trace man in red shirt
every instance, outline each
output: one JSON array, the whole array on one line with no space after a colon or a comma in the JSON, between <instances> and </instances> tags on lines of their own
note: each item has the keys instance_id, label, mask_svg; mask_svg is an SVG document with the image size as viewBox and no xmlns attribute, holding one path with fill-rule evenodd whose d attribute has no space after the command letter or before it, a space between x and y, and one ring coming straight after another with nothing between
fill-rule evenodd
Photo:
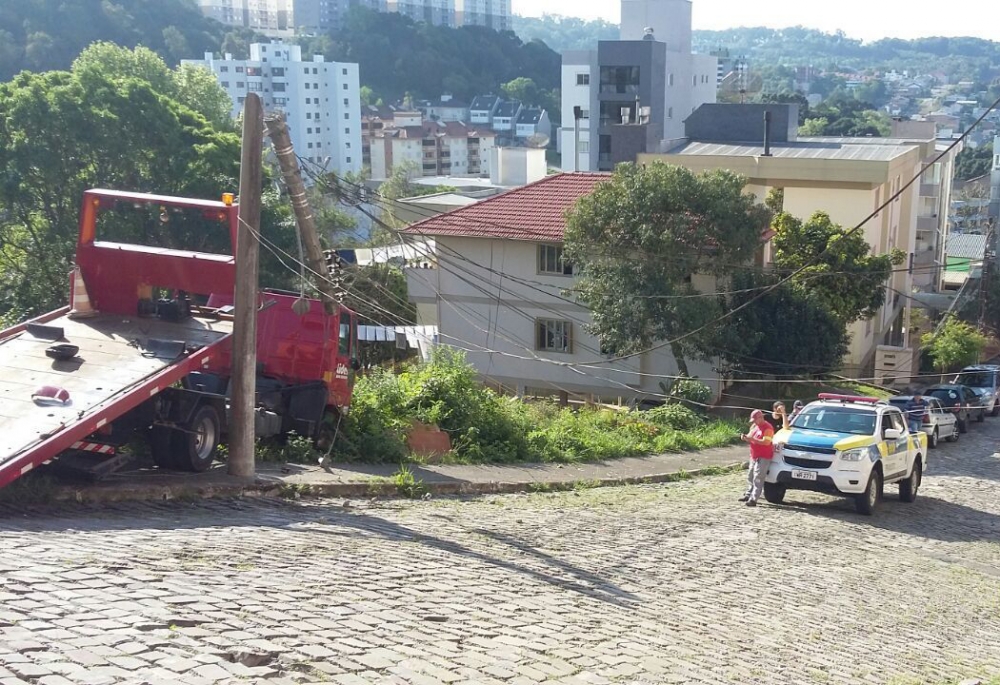
<instances>
[{"instance_id":1,"label":"man in red shirt","mask_svg":"<svg viewBox=\"0 0 1000 685\"><path fill-rule=\"evenodd\" d=\"M748 433L741 435L741 439L750 445L750 461L748 473L748 487L746 493L740 498L740 502L745 502L747 506L756 506L763 489L763 484L773 457L773 443L774 429L766 420L762 411L754 410L751 415L751 427Z\"/></svg>"}]
</instances>

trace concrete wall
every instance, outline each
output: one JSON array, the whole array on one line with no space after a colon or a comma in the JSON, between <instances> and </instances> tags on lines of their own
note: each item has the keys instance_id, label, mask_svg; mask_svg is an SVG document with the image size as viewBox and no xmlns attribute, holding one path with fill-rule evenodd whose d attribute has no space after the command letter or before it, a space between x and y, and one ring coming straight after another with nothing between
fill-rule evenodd
<instances>
[{"instance_id":1,"label":"concrete wall","mask_svg":"<svg viewBox=\"0 0 1000 685\"><path fill-rule=\"evenodd\" d=\"M562 170L569 172L574 171L575 159L574 152L575 134L574 107L579 106L588 113L589 117L580 121L580 171L589 171L596 168L598 146L597 141L597 130L599 114L599 106L597 98L597 85L599 77L597 66L597 50L591 51L571 51L563 54L561 85L561 120L564 126L559 129L560 145L562 152ZM578 76L585 76L589 81L582 85L578 84Z\"/></svg>"}]
</instances>

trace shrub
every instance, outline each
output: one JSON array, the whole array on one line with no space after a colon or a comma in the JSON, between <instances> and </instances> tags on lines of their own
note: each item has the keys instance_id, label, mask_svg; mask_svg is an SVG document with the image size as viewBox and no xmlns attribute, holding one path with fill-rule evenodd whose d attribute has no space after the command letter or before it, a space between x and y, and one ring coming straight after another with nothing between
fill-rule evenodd
<instances>
[{"instance_id":1,"label":"shrub","mask_svg":"<svg viewBox=\"0 0 1000 685\"><path fill-rule=\"evenodd\" d=\"M676 430L694 430L704 424L704 419L689 407L678 404L665 404L641 413L643 419L655 425L665 428Z\"/></svg>"},{"instance_id":2,"label":"shrub","mask_svg":"<svg viewBox=\"0 0 1000 685\"><path fill-rule=\"evenodd\" d=\"M671 397L681 401L686 401L698 407L706 407L712 400L712 390L708 385L696 379L686 378L677 378L672 386L669 393Z\"/></svg>"}]
</instances>

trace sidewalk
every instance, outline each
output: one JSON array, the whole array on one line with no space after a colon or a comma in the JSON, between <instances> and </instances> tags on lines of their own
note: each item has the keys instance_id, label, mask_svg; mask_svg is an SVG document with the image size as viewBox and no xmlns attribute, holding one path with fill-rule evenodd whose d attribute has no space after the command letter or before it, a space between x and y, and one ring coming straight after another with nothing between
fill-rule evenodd
<instances>
[{"instance_id":1,"label":"sidewalk","mask_svg":"<svg viewBox=\"0 0 1000 685\"><path fill-rule=\"evenodd\" d=\"M356 498L414 493L400 493L392 479L399 470L399 465L334 464L327 468L295 464L259 464L257 478L249 480L229 477L223 464L203 474L164 472L153 469L143 469L116 474L99 483L57 481L52 498L60 501L103 502L147 500L196 499L216 497L261 496L297 497L301 495ZM746 461L744 445L700 451L584 464L457 465L408 465L420 492L438 495L465 495L569 489L581 484L590 487L674 481L683 473L694 475L707 470L736 468Z\"/></svg>"}]
</instances>

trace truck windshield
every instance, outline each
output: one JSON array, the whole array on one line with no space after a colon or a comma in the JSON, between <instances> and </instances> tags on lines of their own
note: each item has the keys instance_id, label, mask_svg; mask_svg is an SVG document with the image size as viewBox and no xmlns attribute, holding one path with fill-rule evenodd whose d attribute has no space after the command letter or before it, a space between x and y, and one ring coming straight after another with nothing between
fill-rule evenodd
<instances>
[{"instance_id":1,"label":"truck windshield","mask_svg":"<svg viewBox=\"0 0 1000 685\"><path fill-rule=\"evenodd\" d=\"M226 215L197 208L171 206L145 202L130 202L122 200L102 209L97 216L96 233L97 240L159 248L164 248L218 254L232 254Z\"/></svg>"},{"instance_id":2,"label":"truck windshield","mask_svg":"<svg viewBox=\"0 0 1000 685\"><path fill-rule=\"evenodd\" d=\"M959 373L955 378L953 383L958 384L962 384L977 388L993 388L993 372L979 371L981 372L967 372Z\"/></svg>"},{"instance_id":3,"label":"truck windshield","mask_svg":"<svg viewBox=\"0 0 1000 685\"><path fill-rule=\"evenodd\" d=\"M792 427L827 432L863 435L873 435L875 430L876 412L848 406L816 406L805 408L792 423Z\"/></svg>"}]
</instances>

